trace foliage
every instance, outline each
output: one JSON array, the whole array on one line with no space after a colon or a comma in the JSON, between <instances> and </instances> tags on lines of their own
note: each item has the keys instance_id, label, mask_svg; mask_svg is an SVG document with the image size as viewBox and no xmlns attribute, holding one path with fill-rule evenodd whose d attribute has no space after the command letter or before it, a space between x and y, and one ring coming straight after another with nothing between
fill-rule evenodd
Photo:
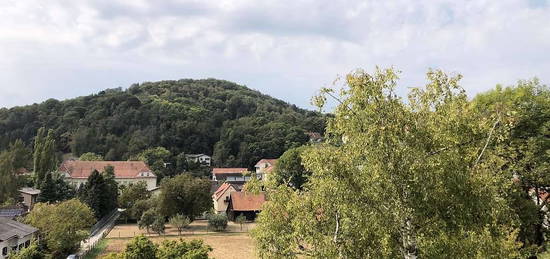
<instances>
[{"instance_id":1,"label":"foliage","mask_svg":"<svg viewBox=\"0 0 550 259\"><path fill-rule=\"evenodd\" d=\"M157 251L157 258L162 259L177 259L181 258L196 259L208 259L208 253L213 250L209 245L204 244L202 240L197 240L185 241L181 239L177 241L175 240L164 240L160 245Z\"/></svg>"},{"instance_id":2,"label":"foliage","mask_svg":"<svg viewBox=\"0 0 550 259\"><path fill-rule=\"evenodd\" d=\"M51 99L39 104L0 110L0 147L6 147L17 139L22 139L27 145L31 144L40 126L52 129L57 140L55 150L64 153L71 153L76 156L89 152L100 154L107 160L126 160L139 154L148 148L163 147L171 153L170 163L180 154L216 154L216 166L229 166L239 164L252 168L259 158L268 157L278 157L287 149L307 142L304 132L308 131L321 132L324 128L324 116L318 112L307 111L242 86L226 81L212 79L198 80L184 79L175 81L164 81L131 85L127 90L117 89L108 89L95 94L62 101ZM173 163L167 176L183 172L185 168L177 168Z\"/></svg>"},{"instance_id":3,"label":"foliage","mask_svg":"<svg viewBox=\"0 0 550 259\"><path fill-rule=\"evenodd\" d=\"M302 186L307 182L307 178L312 174L306 170L302 164L302 160L301 155L307 147L303 146L297 148L289 149L278 159L272 174L272 179L276 185L286 184L290 186L298 189L302 189Z\"/></svg>"},{"instance_id":4,"label":"foliage","mask_svg":"<svg viewBox=\"0 0 550 259\"><path fill-rule=\"evenodd\" d=\"M549 159L550 141L550 89L542 84L536 79L524 81L520 81L514 86L504 88L499 86L494 90L478 95L473 101L480 112L498 112L508 114L512 122L511 133L498 147L499 155L504 161L502 168L509 176L516 178L516 185L508 191L511 205L518 214L521 223L519 235L519 239L523 244L524 252L533 256L535 251L543 247L544 236L547 231L543 224L547 212L542 208L548 205L548 201L541 198L534 193L550 192L550 176L548 172L550 165ZM537 203L533 206L532 198L536 199Z\"/></svg>"},{"instance_id":5,"label":"foliage","mask_svg":"<svg viewBox=\"0 0 550 259\"><path fill-rule=\"evenodd\" d=\"M55 171L57 166L56 147L54 132L52 129L48 130L47 135L46 134L46 129L43 127L38 130L37 135L35 139L34 148L33 161L34 165L35 183L36 187L40 187L47 173L50 172Z\"/></svg>"},{"instance_id":6,"label":"foliage","mask_svg":"<svg viewBox=\"0 0 550 259\"><path fill-rule=\"evenodd\" d=\"M94 212L95 217L99 219L107 215L115 209L117 205L117 198L118 188L116 182L114 182L114 177L112 171L112 166L109 170L107 166L104 175L96 170L94 170L90 175L87 181L79 190L79 198L87 204Z\"/></svg>"},{"instance_id":7,"label":"foliage","mask_svg":"<svg viewBox=\"0 0 550 259\"><path fill-rule=\"evenodd\" d=\"M214 230L215 231L224 231L226 228L228 224L228 219L227 215L223 214L209 214L207 218L208 220L208 227Z\"/></svg>"},{"instance_id":8,"label":"foliage","mask_svg":"<svg viewBox=\"0 0 550 259\"><path fill-rule=\"evenodd\" d=\"M10 259L43 259L46 257L45 256L42 251L41 252L36 242L33 241L29 247L24 248L20 250L15 253L10 253L9 256Z\"/></svg>"},{"instance_id":9,"label":"foliage","mask_svg":"<svg viewBox=\"0 0 550 259\"><path fill-rule=\"evenodd\" d=\"M138 227L141 229L146 228L148 234L151 227L155 222L156 219L160 217L159 216L158 212L154 209L149 209L143 213L139 221L138 222Z\"/></svg>"},{"instance_id":10,"label":"foliage","mask_svg":"<svg viewBox=\"0 0 550 259\"><path fill-rule=\"evenodd\" d=\"M346 77L345 86L337 97L329 88L322 92L339 100L339 104L327 127L327 143L318 145L305 152L302 156L304 167L313 173L302 191L282 185L268 193L270 200L264 206L253 232L260 257L296 258L299 254L320 258L422 258L514 258L518 256L517 231L514 227L516 218L507 203L503 191L509 188L511 181L501 170L502 161L497 155L494 145L505 138L509 125L501 114L477 112L458 83L460 76L448 76L440 71L429 71L427 87L412 89L406 101L395 94L398 75L393 69L377 70L373 75L359 70Z\"/></svg>"},{"instance_id":11,"label":"foliage","mask_svg":"<svg viewBox=\"0 0 550 259\"><path fill-rule=\"evenodd\" d=\"M159 215L157 215L155 219L151 225L151 230L159 235L163 234L165 231L165 218Z\"/></svg>"},{"instance_id":12,"label":"foliage","mask_svg":"<svg viewBox=\"0 0 550 259\"><path fill-rule=\"evenodd\" d=\"M181 174L172 178L164 179L161 183L161 192L158 197L159 212L166 217L171 217L177 214L181 214L193 219L207 211L211 208L212 204L210 193L211 184L209 180L193 177L187 174Z\"/></svg>"},{"instance_id":13,"label":"foliage","mask_svg":"<svg viewBox=\"0 0 550 259\"><path fill-rule=\"evenodd\" d=\"M79 158L79 160L84 161L103 161L103 157L100 155L96 154L92 152L86 152L88 153L83 153Z\"/></svg>"},{"instance_id":14,"label":"foliage","mask_svg":"<svg viewBox=\"0 0 550 259\"><path fill-rule=\"evenodd\" d=\"M78 200L74 199L55 204L37 203L25 219L26 223L38 228L48 250L54 258L60 258L63 256L75 251L79 246L81 241L87 238L89 233L88 230L95 221L92 210L87 206Z\"/></svg>"},{"instance_id":15,"label":"foliage","mask_svg":"<svg viewBox=\"0 0 550 259\"><path fill-rule=\"evenodd\" d=\"M240 228L242 232L242 230L243 225L246 221L246 215L245 217L242 213L240 214L235 218L235 222L240 225Z\"/></svg>"},{"instance_id":16,"label":"foliage","mask_svg":"<svg viewBox=\"0 0 550 259\"><path fill-rule=\"evenodd\" d=\"M0 184L0 205L11 199L12 200L17 197L17 178L15 174L15 168L13 167L14 163L14 157L13 153L6 151L2 151L4 152L0 152L0 182L3 184Z\"/></svg>"},{"instance_id":17,"label":"foliage","mask_svg":"<svg viewBox=\"0 0 550 259\"><path fill-rule=\"evenodd\" d=\"M147 191L147 187L145 182L139 182L134 184L131 184L122 189L118 200L120 208L125 209L123 213L125 218L130 218L136 220L140 218L142 213L138 213L135 211L140 209L135 205L140 201L149 199L151 195L149 191ZM149 205L142 207L150 207Z\"/></svg>"},{"instance_id":18,"label":"foliage","mask_svg":"<svg viewBox=\"0 0 550 259\"><path fill-rule=\"evenodd\" d=\"M131 209L131 213L130 215L133 219L140 220L142 216L145 211L153 209L157 209L158 203L157 198L152 197L146 200L137 200L134 205Z\"/></svg>"},{"instance_id":19,"label":"foliage","mask_svg":"<svg viewBox=\"0 0 550 259\"><path fill-rule=\"evenodd\" d=\"M191 222L191 221L188 217L184 216L181 214L176 214L176 215L170 218L169 222L170 224L178 229L178 235L181 235L182 230L187 227L188 227Z\"/></svg>"},{"instance_id":20,"label":"foliage","mask_svg":"<svg viewBox=\"0 0 550 259\"><path fill-rule=\"evenodd\" d=\"M55 202L67 200L74 198L76 194L74 187L69 184L64 180L64 176L59 173L55 172L47 172L41 185L39 186L41 191L37 199L38 202Z\"/></svg>"},{"instance_id":21,"label":"foliage","mask_svg":"<svg viewBox=\"0 0 550 259\"><path fill-rule=\"evenodd\" d=\"M172 176L175 172L171 171L168 166L174 164L173 159L171 154L168 150L163 147L157 147L155 148L149 148L142 152L138 155L138 159L143 161L148 164L152 171L156 173L158 178L160 180L166 176Z\"/></svg>"},{"instance_id":22,"label":"foliage","mask_svg":"<svg viewBox=\"0 0 550 259\"><path fill-rule=\"evenodd\" d=\"M149 259L156 258L157 249L158 249L156 245L143 235L139 235L141 236L134 237L127 245L123 258L128 259Z\"/></svg>"},{"instance_id":23,"label":"foliage","mask_svg":"<svg viewBox=\"0 0 550 259\"><path fill-rule=\"evenodd\" d=\"M181 239L179 240L165 240L159 245L153 243L145 236L141 235L133 238L128 244L126 249L124 252L117 254L110 254L102 258L113 259L189 259L208 259L208 253L213 250L209 245L204 244L202 240L197 240L185 241Z\"/></svg>"}]
</instances>

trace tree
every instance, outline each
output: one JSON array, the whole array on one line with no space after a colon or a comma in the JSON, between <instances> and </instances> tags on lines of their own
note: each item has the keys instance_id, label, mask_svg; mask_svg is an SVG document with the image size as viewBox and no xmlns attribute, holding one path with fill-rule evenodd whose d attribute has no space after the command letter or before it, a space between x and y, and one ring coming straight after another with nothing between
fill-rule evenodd
<instances>
[{"instance_id":1,"label":"tree","mask_svg":"<svg viewBox=\"0 0 550 259\"><path fill-rule=\"evenodd\" d=\"M500 86L493 90L476 96L473 102L479 112L499 112L509 114L512 122L510 129L511 134L498 147L499 155L504 161L502 168L509 176L516 179L514 186L508 191L511 205L518 214L521 223L519 238L523 245L527 257L536 255L532 251L536 251L543 245L546 228L543 223L547 213L543 207L548 205L548 201L534 194L544 192L550 192L550 177L547 172L550 168L549 158L550 138L550 89L542 84L536 79L524 81L520 81L514 86L504 88ZM533 198L537 200L536 204L531 203Z\"/></svg>"},{"instance_id":2,"label":"tree","mask_svg":"<svg viewBox=\"0 0 550 259\"><path fill-rule=\"evenodd\" d=\"M168 150L163 147L157 147L155 148L150 148L142 152L138 155L138 159L143 161L156 173L160 180L166 176L170 176L174 173L167 167L175 162L172 159L171 154Z\"/></svg>"},{"instance_id":3,"label":"tree","mask_svg":"<svg viewBox=\"0 0 550 259\"><path fill-rule=\"evenodd\" d=\"M211 184L209 180L205 179L195 178L186 174L181 174L172 178L166 179L161 182L161 192L158 197L159 212L166 217L171 217L177 214L181 214L187 216L191 219L200 215L210 209L211 205L210 188Z\"/></svg>"},{"instance_id":4,"label":"tree","mask_svg":"<svg viewBox=\"0 0 550 259\"><path fill-rule=\"evenodd\" d=\"M31 245L20 250L15 253L10 253L9 256L10 259L44 259L45 255L40 250L36 242L32 242Z\"/></svg>"},{"instance_id":5,"label":"tree","mask_svg":"<svg viewBox=\"0 0 550 259\"><path fill-rule=\"evenodd\" d=\"M228 223L228 219L226 215L224 214L211 214L207 216L208 222L208 227L214 229L214 231L224 231L226 228Z\"/></svg>"},{"instance_id":6,"label":"tree","mask_svg":"<svg viewBox=\"0 0 550 259\"><path fill-rule=\"evenodd\" d=\"M17 196L17 179L15 173L15 168L13 167L14 163L14 156L11 152L5 151L0 153L0 182L3 184L0 184L0 204L2 204L9 200L14 200Z\"/></svg>"},{"instance_id":7,"label":"tree","mask_svg":"<svg viewBox=\"0 0 550 259\"><path fill-rule=\"evenodd\" d=\"M8 151L12 153L14 157L13 166L16 169L23 168L27 168L31 159L31 152L25 145L21 139L17 139L17 140L9 145Z\"/></svg>"},{"instance_id":8,"label":"tree","mask_svg":"<svg viewBox=\"0 0 550 259\"><path fill-rule=\"evenodd\" d=\"M37 199L38 202L56 202L57 198L56 187L52 178L52 174L51 172L47 172L41 185L39 186L41 191Z\"/></svg>"},{"instance_id":9,"label":"tree","mask_svg":"<svg viewBox=\"0 0 550 259\"><path fill-rule=\"evenodd\" d=\"M246 218L242 213L240 214L235 218L235 222L240 225L240 228L242 232L242 230L243 225L246 221Z\"/></svg>"},{"instance_id":10,"label":"tree","mask_svg":"<svg viewBox=\"0 0 550 259\"><path fill-rule=\"evenodd\" d=\"M170 224L178 229L178 235L180 235L184 228L188 227L191 222L189 218L180 214L176 214L176 215L170 218L169 222Z\"/></svg>"},{"instance_id":11,"label":"tree","mask_svg":"<svg viewBox=\"0 0 550 259\"><path fill-rule=\"evenodd\" d=\"M303 145L302 147L294 148L288 150L278 159L273 172L273 180L276 185L287 184L293 187L298 189L302 189L302 185L306 183L307 179L311 173L306 170L302 164L301 154L307 148Z\"/></svg>"},{"instance_id":12,"label":"tree","mask_svg":"<svg viewBox=\"0 0 550 259\"><path fill-rule=\"evenodd\" d=\"M132 206L130 216L137 220L141 219L141 218L145 211L152 209L157 209L158 205L158 199L156 198L150 198L146 200L139 200L135 202L134 206Z\"/></svg>"},{"instance_id":13,"label":"tree","mask_svg":"<svg viewBox=\"0 0 550 259\"><path fill-rule=\"evenodd\" d=\"M88 178L87 182L84 186L80 187L83 190L79 190L79 198L85 202L94 212L94 214L98 220L99 219L107 215L115 209L117 205L116 201L118 192L116 183L113 184L114 181L108 172L106 175L100 173L95 169Z\"/></svg>"},{"instance_id":14,"label":"tree","mask_svg":"<svg viewBox=\"0 0 550 259\"><path fill-rule=\"evenodd\" d=\"M35 184L38 188L42 182L47 172L51 172L56 170L57 164L57 158L55 152L55 139L53 130L49 129L47 135L45 128L40 128L35 139L34 153L33 158L34 164Z\"/></svg>"},{"instance_id":15,"label":"tree","mask_svg":"<svg viewBox=\"0 0 550 259\"><path fill-rule=\"evenodd\" d=\"M147 191L147 187L145 182L137 182L139 183L127 185L121 192L119 198L119 202L120 208L125 209L124 213L125 217L130 218L137 220L140 218L142 213L139 213L136 218L136 210L139 208L135 207L138 201L143 201L149 199L151 195L149 191ZM144 207L147 208L151 206L147 205Z\"/></svg>"},{"instance_id":16,"label":"tree","mask_svg":"<svg viewBox=\"0 0 550 259\"><path fill-rule=\"evenodd\" d=\"M163 216L157 215L155 219L151 225L151 229L159 235L159 236L165 232L165 220Z\"/></svg>"},{"instance_id":17,"label":"tree","mask_svg":"<svg viewBox=\"0 0 550 259\"><path fill-rule=\"evenodd\" d=\"M88 153L84 153L80 156L79 160L86 161L103 161L103 157L100 155L96 154L92 152L86 152Z\"/></svg>"},{"instance_id":18,"label":"tree","mask_svg":"<svg viewBox=\"0 0 550 259\"><path fill-rule=\"evenodd\" d=\"M516 239L515 218L505 199L502 190L506 190L512 181L500 170L501 160L496 156L494 146L506 133L506 123L501 114L483 114L476 112L459 83L460 76L448 76L440 71L430 71L427 75L429 81L426 87L412 89L406 102L395 93L398 76L394 69L378 70L374 74L358 71L348 75L339 96L329 89L322 90L325 95L314 98L316 104L323 105L328 96L336 98L339 103L327 127L327 142L309 150L302 156L304 167L313 173L302 192L282 185L269 192L270 201L265 204L258 220L258 225L253 231L261 257L296 258L300 253L310 257L333 258L484 258L488 257L511 258L518 256Z\"/></svg>"},{"instance_id":19,"label":"tree","mask_svg":"<svg viewBox=\"0 0 550 259\"><path fill-rule=\"evenodd\" d=\"M93 214L90 208L78 200L74 199L55 204L37 203L25 219L26 223L38 228L42 237L45 242L47 249L54 258L61 258L74 251L79 247L81 241L87 238L89 234L89 229L95 221Z\"/></svg>"},{"instance_id":20,"label":"tree","mask_svg":"<svg viewBox=\"0 0 550 259\"><path fill-rule=\"evenodd\" d=\"M138 222L138 227L141 229L146 228L146 229L149 234L149 230L154 223L157 218L158 218L158 214L156 210L152 209L148 209L150 210L145 211Z\"/></svg>"}]
</instances>

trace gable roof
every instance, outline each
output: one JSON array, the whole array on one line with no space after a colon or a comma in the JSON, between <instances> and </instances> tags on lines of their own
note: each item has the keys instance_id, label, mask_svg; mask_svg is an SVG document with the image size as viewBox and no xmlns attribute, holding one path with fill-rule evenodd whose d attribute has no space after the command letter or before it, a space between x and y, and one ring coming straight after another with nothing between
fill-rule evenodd
<instances>
[{"instance_id":1,"label":"gable roof","mask_svg":"<svg viewBox=\"0 0 550 259\"><path fill-rule=\"evenodd\" d=\"M42 192L38 189L37 189L30 187L24 187L20 189L19 192L31 195L37 195L41 193Z\"/></svg>"},{"instance_id":2,"label":"gable roof","mask_svg":"<svg viewBox=\"0 0 550 259\"><path fill-rule=\"evenodd\" d=\"M251 194L243 192L233 192L230 199L231 205L230 207L235 211L260 211L262 206L265 201L265 194L263 193L255 194Z\"/></svg>"},{"instance_id":3,"label":"gable roof","mask_svg":"<svg viewBox=\"0 0 550 259\"><path fill-rule=\"evenodd\" d=\"M278 159L262 159L256 163L256 167L257 166L262 163L267 163L271 165L269 166L274 166L276 163Z\"/></svg>"},{"instance_id":4,"label":"gable roof","mask_svg":"<svg viewBox=\"0 0 550 259\"><path fill-rule=\"evenodd\" d=\"M225 182L216 190L212 196L215 200L219 199L224 193L232 187L236 190L232 185L226 182Z\"/></svg>"},{"instance_id":5,"label":"gable roof","mask_svg":"<svg viewBox=\"0 0 550 259\"><path fill-rule=\"evenodd\" d=\"M69 160L65 160L58 170L60 171L68 173L71 178L88 178L91 174L94 169L100 172L103 172L106 166L113 166L114 168L115 178L156 178L156 176L146 164L142 161L89 161ZM151 173L146 176L142 176L141 174L146 172Z\"/></svg>"},{"instance_id":6,"label":"gable roof","mask_svg":"<svg viewBox=\"0 0 550 259\"><path fill-rule=\"evenodd\" d=\"M4 241L14 237L21 238L34 233L38 231L38 229L28 225L9 219L4 218L0 218L0 241Z\"/></svg>"},{"instance_id":7,"label":"gable roof","mask_svg":"<svg viewBox=\"0 0 550 259\"><path fill-rule=\"evenodd\" d=\"M212 169L212 173L213 175L220 174L242 174L246 172L247 170L247 168L214 168Z\"/></svg>"}]
</instances>

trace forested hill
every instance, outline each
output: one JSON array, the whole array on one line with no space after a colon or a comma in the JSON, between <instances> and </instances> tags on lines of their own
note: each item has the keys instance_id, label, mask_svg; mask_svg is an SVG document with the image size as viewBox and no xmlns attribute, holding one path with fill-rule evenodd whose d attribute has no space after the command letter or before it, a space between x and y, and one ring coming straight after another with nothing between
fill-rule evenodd
<instances>
[{"instance_id":1,"label":"forested hill","mask_svg":"<svg viewBox=\"0 0 550 259\"><path fill-rule=\"evenodd\" d=\"M51 99L39 104L0 110L0 150L19 138L30 147L39 127L43 126L54 130L57 138L58 151L64 153L72 152L76 156L86 152L93 152L103 155L106 160L125 160L148 148L157 147L165 147L175 156L184 153L198 153L213 154L217 166L252 166L258 159L278 157L288 148L305 143L308 139L304 132L309 131L324 131L324 117L320 113L305 110L231 82L213 79L197 80L185 79L176 81L163 81L150 83L134 84L126 90L119 89L109 89L92 95L61 101Z\"/></svg>"}]
</instances>

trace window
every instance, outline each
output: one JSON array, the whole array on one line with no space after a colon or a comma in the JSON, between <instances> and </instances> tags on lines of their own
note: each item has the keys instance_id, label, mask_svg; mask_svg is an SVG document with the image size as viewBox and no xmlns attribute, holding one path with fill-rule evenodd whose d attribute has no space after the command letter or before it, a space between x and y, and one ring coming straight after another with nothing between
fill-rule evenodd
<instances>
[{"instance_id":1,"label":"window","mask_svg":"<svg viewBox=\"0 0 550 259\"><path fill-rule=\"evenodd\" d=\"M5 256L6 256L8 252L8 248L6 247L5 246L2 250L2 255Z\"/></svg>"},{"instance_id":2,"label":"window","mask_svg":"<svg viewBox=\"0 0 550 259\"><path fill-rule=\"evenodd\" d=\"M29 247L30 245L30 240L27 240L25 243L25 247Z\"/></svg>"}]
</instances>

